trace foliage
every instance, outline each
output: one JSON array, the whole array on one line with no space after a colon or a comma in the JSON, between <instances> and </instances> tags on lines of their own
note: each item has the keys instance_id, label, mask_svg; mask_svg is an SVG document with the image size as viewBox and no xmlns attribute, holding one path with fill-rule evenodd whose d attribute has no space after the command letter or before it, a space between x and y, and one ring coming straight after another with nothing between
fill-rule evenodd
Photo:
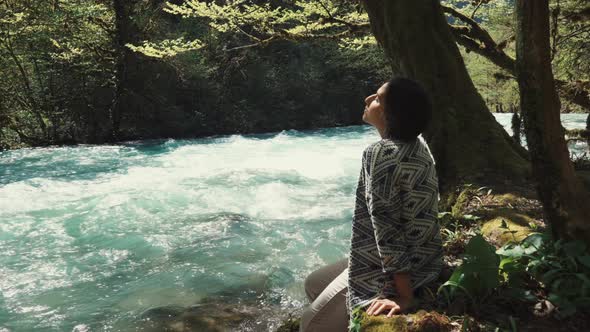
<instances>
[{"instance_id":1,"label":"foliage","mask_svg":"<svg viewBox=\"0 0 590 332\"><path fill-rule=\"evenodd\" d=\"M503 257L500 268L506 281L517 289L521 286L525 272L539 282L548 293L547 299L558 307L560 317L566 317L574 314L580 309L590 309L590 255L584 242L578 240L574 241L566 241L562 239L552 242L546 234L533 233L519 244L511 244L499 249L497 253Z\"/></svg>"},{"instance_id":2,"label":"foliage","mask_svg":"<svg viewBox=\"0 0 590 332\"><path fill-rule=\"evenodd\" d=\"M447 282L440 286L439 291L445 291L448 299L454 298L457 291L462 290L474 304L478 304L484 301L500 283L498 272L499 257L495 254L495 248L491 245L480 235L475 235L466 246L463 264L457 267Z\"/></svg>"},{"instance_id":3,"label":"foliage","mask_svg":"<svg viewBox=\"0 0 590 332\"><path fill-rule=\"evenodd\" d=\"M361 324L363 308L360 306L355 306L351 311L350 324L348 328L349 332L360 332L361 330Z\"/></svg>"},{"instance_id":4,"label":"foliage","mask_svg":"<svg viewBox=\"0 0 590 332\"><path fill-rule=\"evenodd\" d=\"M390 76L390 65L370 33L368 17L358 2L329 0L257 1L136 1L124 2L125 15L116 15L112 2L81 3L73 0L53 1L11 0L0 3L0 72L4 79L0 84L0 149L18 146L77 143L98 143L108 140L115 104L124 111L120 127L122 138L190 137L217 134L269 131L362 123L356 110L364 97ZM582 90L587 85L590 62L587 50L590 30L587 17L581 14L582 0L554 0L552 4L554 19L552 38L555 76ZM474 83L492 110L511 111L519 103L516 85L510 74L472 52L462 51L465 62ZM470 1L447 0L443 3L473 18L498 42L498 46L510 56L514 55L513 2L508 0ZM121 31L116 27L116 17L123 18L126 28ZM566 109L577 110L574 106L564 103ZM132 52L121 48L121 40Z\"/></svg>"},{"instance_id":5,"label":"foliage","mask_svg":"<svg viewBox=\"0 0 590 332\"><path fill-rule=\"evenodd\" d=\"M590 91L588 82L590 78L590 57L588 52L590 36L590 16L582 14L588 9L587 2L583 0L551 0L551 27L552 65L555 78L563 80L580 91ZM473 1L443 0L444 4L473 19L497 42L498 48L514 60L515 57L515 42L514 1L509 0ZM497 105L498 111L511 112L519 102L518 91L514 76L490 62L489 60L466 49L461 52L474 83L490 107ZM565 98L561 98L564 111L580 112L585 111ZM456 20L452 17L448 18L452 21Z\"/></svg>"},{"instance_id":6,"label":"foliage","mask_svg":"<svg viewBox=\"0 0 590 332\"><path fill-rule=\"evenodd\" d=\"M550 4L552 12L552 39L553 65L556 78L571 81L571 80L586 81L590 79L590 55L588 51L590 48L590 15L582 16L580 13L584 11L588 12L589 8L588 2L584 0L552 0Z\"/></svg>"},{"instance_id":7,"label":"foliage","mask_svg":"<svg viewBox=\"0 0 590 332\"><path fill-rule=\"evenodd\" d=\"M0 83L0 107L5 113L5 121L0 122L0 140L16 133L21 141L28 144L34 144L43 141L62 141L76 135L77 129L88 131L79 121L95 112L92 101L88 100L92 87L102 84L109 79L109 72L103 68L112 62L112 54L108 50L108 32L103 25L113 19L105 5L95 4L80 6L78 2L65 0L58 3L54 1L41 0L39 1L7 1L0 4L0 73L4 79Z\"/></svg>"},{"instance_id":8,"label":"foliage","mask_svg":"<svg viewBox=\"0 0 590 332\"><path fill-rule=\"evenodd\" d=\"M120 127L122 139L170 137L190 137L220 134L275 131L361 123L362 100L390 75L387 62L373 39L347 33L347 38L330 38L309 41L294 30L293 18L277 18L283 25L273 24L264 12L252 13L251 21L239 27L253 36L264 37L262 28L283 29L298 37L278 39L265 47L237 48L253 41L246 34L214 30L211 26L222 26L225 21L201 17L194 17L180 20L161 9L172 9L161 1L125 1L125 14L116 16L112 2L100 2L82 6L75 0L56 1L10 1L0 4L0 71L5 79L0 84L0 149L31 145L104 142L109 139L115 95L123 112ZM324 33L343 32L350 28L336 27L337 23L316 24L317 12L325 10L318 3L310 1L284 9L272 7L278 14L291 13L300 18L309 16L310 29ZM363 15L349 4L323 2L334 18L345 18L352 21ZM124 29L118 30L114 17L126 19ZM257 14L264 24L248 26ZM120 47L122 40L131 52Z\"/></svg>"},{"instance_id":9,"label":"foliage","mask_svg":"<svg viewBox=\"0 0 590 332\"><path fill-rule=\"evenodd\" d=\"M442 212L438 214L439 223L441 226L441 234L443 241L443 247L447 255L456 255L456 254L464 251L465 245L471 237L475 236L476 234L474 230L473 223L479 219L479 217L471 215L463 215L455 218L451 212Z\"/></svg>"},{"instance_id":10,"label":"foliage","mask_svg":"<svg viewBox=\"0 0 590 332\"><path fill-rule=\"evenodd\" d=\"M201 18L206 18L210 27L214 30L222 33L231 32L244 36L255 45L262 45L274 40L280 39L297 40L324 38L339 38L353 35L361 28L361 34L367 35L368 31L368 17L366 13L358 11L345 2L327 1L296 1L278 6L268 3L253 3L245 2L220 5L214 3L195 0L188 0L179 5L168 2L164 10L169 13L186 18L196 17ZM350 43L367 43L366 37Z\"/></svg>"},{"instance_id":11,"label":"foliage","mask_svg":"<svg viewBox=\"0 0 590 332\"><path fill-rule=\"evenodd\" d=\"M150 57L158 58L171 57L186 51L197 50L203 47L203 43L198 40L188 42L181 38L161 41L158 43L151 43L145 40L142 45L138 46L131 44L125 44L133 51L138 52Z\"/></svg>"},{"instance_id":12,"label":"foliage","mask_svg":"<svg viewBox=\"0 0 590 332\"><path fill-rule=\"evenodd\" d=\"M580 309L590 309L590 256L584 243L580 241L568 241L562 240L552 241L546 233L533 233L519 243L513 242L507 244L497 250L480 235L473 237L467 245L462 265L456 268L451 277L439 289L439 293L443 293L449 302L461 293L465 296L476 306L482 303L493 293L502 290L501 294L516 299L527 301L537 301L537 295L532 293L531 282L536 282L547 292L547 299L559 308L558 317L565 317L573 315Z\"/></svg>"}]
</instances>

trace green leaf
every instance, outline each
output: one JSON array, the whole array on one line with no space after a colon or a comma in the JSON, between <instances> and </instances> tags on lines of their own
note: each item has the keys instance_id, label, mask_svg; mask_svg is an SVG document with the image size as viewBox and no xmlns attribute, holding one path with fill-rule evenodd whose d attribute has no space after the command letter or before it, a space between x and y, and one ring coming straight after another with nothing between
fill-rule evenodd
<instances>
[{"instance_id":1,"label":"green leaf","mask_svg":"<svg viewBox=\"0 0 590 332\"><path fill-rule=\"evenodd\" d=\"M505 219L502 219L501 221L501 225L498 227L504 229L508 229L507 223L506 223Z\"/></svg>"},{"instance_id":2,"label":"green leaf","mask_svg":"<svg viewBox=\"0 0 590 332\"><path fill-rule=\"evenodd\" d=\"M500 260L499 268L503 270L510 269L516 262L516 260L512 257L507 257Z\"/></svg>"},{"instance_id":3,"label":"green leaf","mask_svg":"<svg viewBox=\"0 0 590 332\"><path fill-rule=\"evenodd\" d=\"M497 250L495 252L500 255L508 257L516 258L517 259L521 257L525 254L525 249L520 245L512 243L505 245Z\"/></svg>"},{"instance_id":4,"label":"green leaf","mask_svg":"<svg viewBox=\"0 0 590 332\"><path fill-rule=\"evenodd\" d=\"M517 285L522 283L522 278L526 272L525 266L518 261L510 257L502 259L499 265L499 268L505 280L507 280L510 285Z\"/></svg>"},{"instance_id":5,"label":"green leaf","mask_svg":"<svg viewBox=\"0 0 590 332\"><path fill-rule=\"evenodd\" d=\"M579 262L586 267L590 268L590 255L584 255L582 256L578 256L576 257Z\"/></svg>"},{"instance_id":6,"label":"green leaf","mask_svg":"<svg viewBox=\"0 0 590 332\"><path fill-rule=\"evenodd\" d=\"M533 294L531 290L526 290L522 298L528 301L532 302L537 301L537 297Z\"/></svg>"},{"instance_id":7,"label":"green leaf","mask_svg":"<svg viewBox=\"0 0 590 332\"><path fill-rule=\"evenodd\" d=\"M569 242L563 245L564 252L568 255L573 257L580 256L584 255L586 248L586 244L581 241L577 240L575 241Z\"/></svg>"},{"instance_id":8,"label":"green leaf","mask_svg":"<svg viewBox=\"0 0 590 332\"><path fill-rule=\"evenodd\" d=\"M585 284L590 285L590 279L586 274L582 273L576 273L575 276L577 277L585 283Z\"/></svg>"},{"instance_id":9,"label":"green leaf","mask_svg":"<svg viewBox=\"0 0 590 332\"><path fill-rule=\"evenodd\" d=\"M513 299L521 301L524 300L530 302L536 302L537 298L530 290L526 290L522 288L518 287L511 287L504 290L503 294Z\"/></svg>"},{"instance_id":10,"label":"green leaf","mask_svg":"<svg viewBox=\"0 0 590 332\"><path fill-rule=\"evenodd\" d=\"M473 301L474 301L474 299L470 291L465 287L464 287L459 283L454 282L450 281L448 281L441 285L441 289L444 286L451 286L451 292L454 293L453 290L455 289L459 289L463 291L465 295L467 295L470 300Z\"/></svg>"},{"instance_id":11,"label":"green leaf","mask_svg":"<svg viewBox=\"0 0 590 332\"><path fill-rule=\"evenodd\" d=\"M573 301L574 305L578 306L579 307L586 308L590 307L590 297L578 297L580 298L575 298Z\"/></svg>"},{"instance_id":12,"label":"green leaf","mask_svg":"<svg viewBox=\"0 0 590 332\"><path fill-rule=\"evenodd\" d=\"M484 239L482 235L477 235L472 237L469 242L466 246L465 253L470 256L474 257L487 263L498 263L499 259L495 252L495 248Z\"/></svg>"},{"instance_id":13,"label":"green leaf","mask_svg":"<svg viewBox=\"0 0 590 332\"><path fill-rule=\"evenodd\" d=\"M562 247L565 242L566 241L562 239L558 239L560 240L555 241L553 245L557 252L558 251L562 248Z\"/></svg>"},{"instance_id":14,"label":"green leaf","mask_svg":"<svg viewBox=\"0 0 590 332\"><path fill-rule=\"evenodd\" d=\"M541 249L543 244L546 239L546 235L545 235L541 233L531 233L533 234L529 234L526 238L522 240L521 245L524 249L524 253L528 255L534 254L535 253Z\"/></svg>"},{"instance_id":15,"label":"green leaf","mask_svg":"<svg viewBox=\"0 0 590 332\"><path fill-rule=\"evenodd\" d=\"M541 276L541 280L544 284L549 285L562 271L558 269L553 269L555 270L551 270L545 273Z\"/></svg>"},{"instance_id":16,"label":"green leaf","mask_svg":"<svg viewBox=\"0 0 590 332\"><path fill-rule=\"evenodd\" d=\"M509 316L509 320L511 325L511 329L513 329L510 331L517 332L516 322L515 321L513 317L511 316Z\"/></svg>"},{"instance_id":17,"label":"green leaf","mask_svg":"<svg viewBox=\"0 0 590 332\"><path fill-rule=\"evenodd\" d=\"M522 244L527 246L531 246L536 248L539 249L547 239L546 235L542 233L532 233L522 240Z\"/></svg>"},{"instance_id":18,"label":"green leaf","mask_svg":"<svg viewBox=\"0 0 590 332\"><path fill-rule=\"evenodd\" d=\"M462 216L462 219L472 221L476 221L482 218L480 218L480 217L469 214L467 214Z\"/></svg>"},{"instance_id":19,"label":"green leaf","mask_svg":"<svg viewBox=\"0 0 590 332\"><path fill-rule=\"evenodd\" d=\"M577 310L576 306L568 302L568 304L565 304L559 307L559 312L558 316L563 317L569 317L573 315L577 312Z\"/></svg>"},{"instance_id":20,"label":"green leaf","mask_svg":"<svg viewBox=\"0 0 590 332\"><path fill-rule=\"evenodd\" d=\"M451 215L451 212L447 212L449 211L445 212L442 212L438 213L437 217L439 218L437 219L440 219L447 215Z\"/></svg>"},{"instance_id":21,"label":"green leaf","mask_svg":"<svg viewBox=\"0 0 590 332\"><path fill-rule=\"evenodd\" d=\"M464 285L469 289L477 289L481 292L487 292L495 287L499 286L499 280L498 267L500 259L496 253L494 247L490 244L480 235L475 235L466 246L465 254L469 261L463 265L463 270L467 276L466 282L474 285Z\"/></svg>"},{"instance_id":22,"label":"green leaf","mask_svg":"<svg viewBox=\"0 0 590 332\"><path fill-rule=\"evenodd\" d=\"M461 278L461 277L463 274L463 266L460 266L456 268L453 273L449 279L449 281L455 282L458 283Z\"/></svg>"},{"instance_id":23,"label":"green leaf","mask_svg":"<svg viewBox=\"0 0 590 332\"><path fill-rule=\"evenodd\" d=\"M552 293L548 295L547 299L551 302L557 305L563 301L563 299L558 295L554 293Z\"/></svg>"}]
</instances>

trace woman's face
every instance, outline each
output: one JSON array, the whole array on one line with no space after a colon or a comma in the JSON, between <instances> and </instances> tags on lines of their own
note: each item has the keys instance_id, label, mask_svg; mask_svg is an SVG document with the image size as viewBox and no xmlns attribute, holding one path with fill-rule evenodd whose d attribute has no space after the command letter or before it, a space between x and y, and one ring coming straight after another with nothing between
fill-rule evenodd
<instances>
[{"instance_id":1,"label":"woman's face","mask_svg":"<svg viewBox=\"0 0 590 332\"><path fill-rule=\"evenodd\" d=\"M376 127L385 127L385 113L383 102L387 88L388 83L384 83L377 91L376 93L369 96L365 99L365 108L362 119L363 121Z\"/></svg>"}]
</instances>

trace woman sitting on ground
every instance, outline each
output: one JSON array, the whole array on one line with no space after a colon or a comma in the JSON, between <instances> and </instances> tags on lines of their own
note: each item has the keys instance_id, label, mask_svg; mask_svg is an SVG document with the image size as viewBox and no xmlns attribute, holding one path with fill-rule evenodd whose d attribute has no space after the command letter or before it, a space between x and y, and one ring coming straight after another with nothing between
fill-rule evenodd
<instances>
[{"instance_id":1,"label":"woman sitting on ground","mask_svg":"<svg viewBox=\"0 0 590 332\"><path fill-rule=\"evenodd\" d=\"M370 315L385 314L389 317L395 314L403 313L411 306L416 288L437 279L442 268L442 243L437 219L439 195L438 182L434 159L426 142L420 134L426 130L432 116L432 107L427 92L416 82L403 78L395 78L380 87L376 93L366 98L363 121L376 127L382 139L369 145L362 153L362 166L357 187L349 257L311 273L305 280L305 291L312 304L304 310L299 331L347 331L352 310L360 306Z\"/></svg>"}]
</instances>

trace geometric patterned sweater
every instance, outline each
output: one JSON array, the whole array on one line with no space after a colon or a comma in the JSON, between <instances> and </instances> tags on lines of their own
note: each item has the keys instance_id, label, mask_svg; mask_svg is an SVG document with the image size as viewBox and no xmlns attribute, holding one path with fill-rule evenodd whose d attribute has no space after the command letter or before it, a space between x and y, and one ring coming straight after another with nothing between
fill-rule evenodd
<instances>
[{"instance_id":1,"label":"geometric patterned sweater","mask_svg":"<svg viewBox=\"0 0 590 332\"><path fill-rule=\"evenodd\" d=\"M410 143L389 139L383 139L370 145L363 151L362 166L357 185L348 267L348 288L346 304L349 316L354 307L369 305L374 298L395 298L397 294L394 283L393 273L410 271L412 290L437 279L442 268L442 244L439 225L437 220L439 195L438 182L434 159L424 138L420 135L415 141Z\"/></svg>"}]
</instances>

